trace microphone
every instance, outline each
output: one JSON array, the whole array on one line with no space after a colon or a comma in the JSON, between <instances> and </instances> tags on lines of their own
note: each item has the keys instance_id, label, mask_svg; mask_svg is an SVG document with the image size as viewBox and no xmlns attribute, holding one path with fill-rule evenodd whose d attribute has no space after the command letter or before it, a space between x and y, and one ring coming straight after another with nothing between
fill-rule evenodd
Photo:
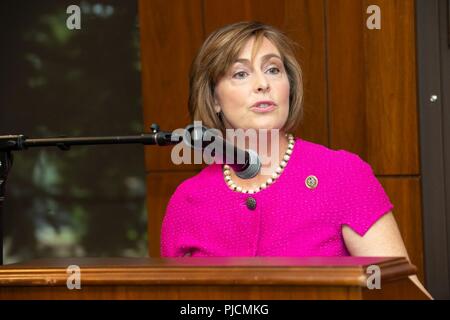
<instances>
[{"instance_id":1,"label":"microphone","mask_svg":"<svg viewBox=\"0 0 450 320\"><path fill-rule=\"evenodd\" d=\"M183 137L183 142L190 147L197 150L203 151L204 149L211 150L211 155L222 163L229 165L236 173L237 176L243 179L249 179L254 177L261 171L261 163L257 153L252 150L243 150L223 139L220 133L217 129L209 129L204 126L196 124L190 124L185 129ZM220 145L220 149L216 147Z\"/></svg>"}]
</instances>

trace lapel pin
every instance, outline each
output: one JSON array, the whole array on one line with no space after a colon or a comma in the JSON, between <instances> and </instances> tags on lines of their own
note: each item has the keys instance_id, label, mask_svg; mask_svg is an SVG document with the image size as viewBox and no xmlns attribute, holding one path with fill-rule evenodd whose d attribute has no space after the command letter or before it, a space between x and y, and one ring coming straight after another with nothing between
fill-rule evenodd
<instances>
[{"instance_id":1,"label":"lapel pin","mask_svg":"<svg viewBox=\"0 0 450 320\"><path fill-rule=\"evenodd\" d=\"M313 189L317 187L318 183L318 181L317 177L313 175L309 175L305 180L305 184L309 189Z\"/></svg>"}]
</instances>

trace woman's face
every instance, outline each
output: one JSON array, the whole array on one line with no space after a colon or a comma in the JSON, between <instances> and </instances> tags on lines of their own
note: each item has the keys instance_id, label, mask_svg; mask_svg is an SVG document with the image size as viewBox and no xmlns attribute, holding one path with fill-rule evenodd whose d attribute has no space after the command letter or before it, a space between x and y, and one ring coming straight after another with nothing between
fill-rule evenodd
<instances>
[{"instance_id":1,"label":"woman's face","mask_svg":"<svg viewBox=\"0 0 450 320\"><path fill-rule=\"evenodd\" d=\"M250 60L255 37L249 39L241 51L238 59L231 66L224 76L217 82L215 90L215 112L222 112L226 129L281 129L287 120L289 109L289 98L290 84L279 51L265 36L252 64ZM259 101L271 101L274 105L267 107L254 107Z\"/></svg>"}]
</instances>

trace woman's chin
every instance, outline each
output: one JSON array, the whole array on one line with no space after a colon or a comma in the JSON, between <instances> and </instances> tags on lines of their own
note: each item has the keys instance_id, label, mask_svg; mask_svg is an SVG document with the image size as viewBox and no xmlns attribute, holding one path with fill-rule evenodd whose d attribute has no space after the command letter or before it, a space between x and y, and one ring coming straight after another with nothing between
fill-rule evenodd
<instances>
[{"instance_id":1,"label":"woman's chin","mask_svg":"<svg viewBox=\"0 0 450 320\"><path fill-rule=\"evenodd\" d=\"M256 131L257 132L266 130L264 131L276 130L281 131L284 125L284 123L279 122L281 123L270 121L272 122L266 122L250 123L238 125L235 126L233 130L243 130L243 131L248 133L252 131Z\"/></svg>"},{"instance_id":2,"label":"woman's chin","mask_svg":"<svg viewBox=\"0 0 450 320\"><path fill-rule=\"evenodd\" d=\"M257 131L262 130L268 130L266 131L273 130L280 130L283 126L283 124L281 122L280 124L271 122L273 123L260 123L256 124L251 128Z\"/></svg>"}]
</instances>

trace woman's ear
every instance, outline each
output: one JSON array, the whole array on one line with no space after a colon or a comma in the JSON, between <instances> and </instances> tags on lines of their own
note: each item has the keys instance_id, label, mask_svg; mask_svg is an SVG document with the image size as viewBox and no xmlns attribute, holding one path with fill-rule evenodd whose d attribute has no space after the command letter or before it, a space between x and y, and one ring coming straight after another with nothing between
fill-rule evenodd
<instances>
[{"instance_id":1,"label":"woman's ear","mask_svg":"<svg viewBox=\"0 0 450 320\"><path fill-rule=\"evenodd\" d=\"M214 108L216 113L217 113L221 112L221 108L219 103L215 97L214 99Z\"/></svg>"},{"instance_id":2,"label":"woman's ear","mask_svg":"<svg viewBox=\"0 0 450 320\"><path fill-rule=\"evenodd\" d=\"M220 104L217 98L215 90L213 94L214 104L214 109L216 113L222 112L221 111L221 109Z\"/></svg>"}]
</instances>

